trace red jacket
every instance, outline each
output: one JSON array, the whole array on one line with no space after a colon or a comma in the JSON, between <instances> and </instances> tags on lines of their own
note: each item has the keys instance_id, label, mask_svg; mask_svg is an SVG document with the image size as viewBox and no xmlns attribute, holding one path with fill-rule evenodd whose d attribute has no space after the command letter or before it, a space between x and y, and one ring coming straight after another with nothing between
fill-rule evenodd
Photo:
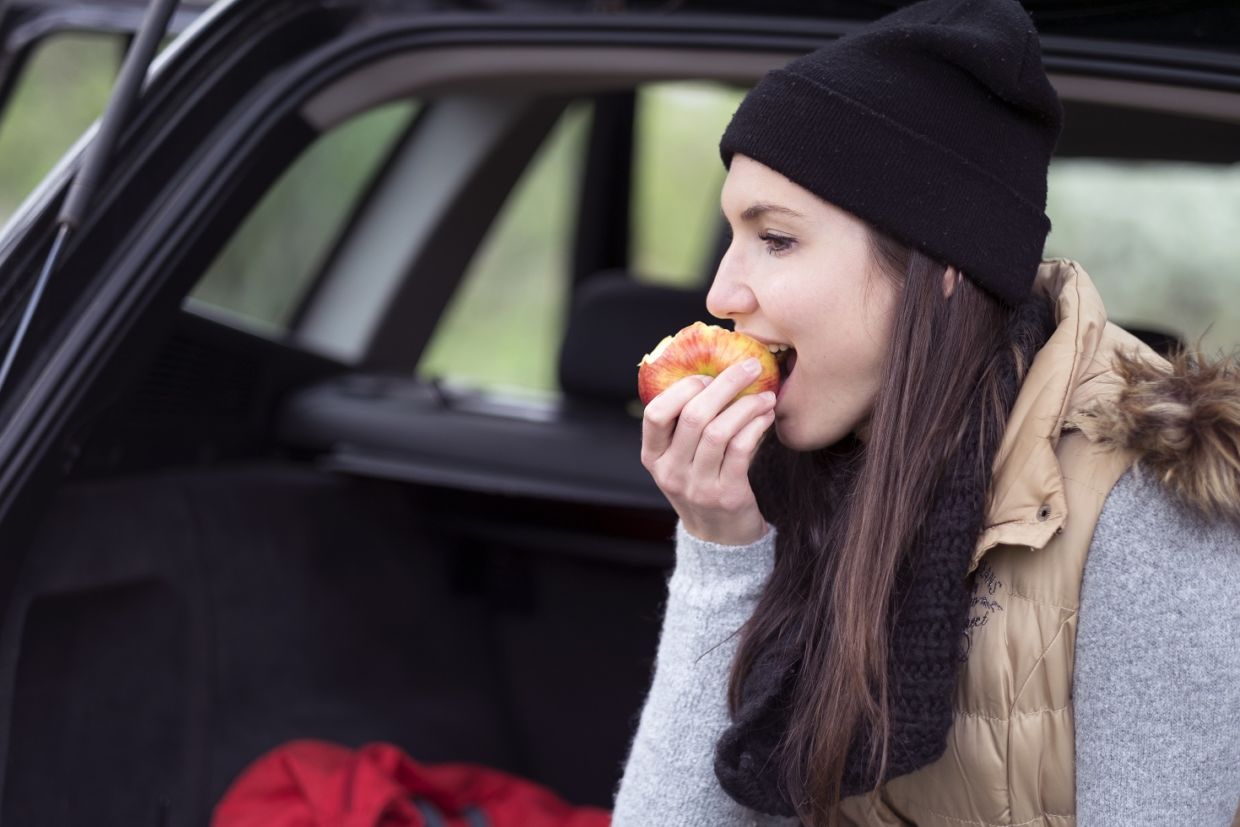
<instances>
[{"instance_id":1,"label":"red jacket","mask_svg":"<svg viewBox=\"0 0 1240 827\"><path fill-rule=\"evenodd\" d=\"M485 766L465 763L419 764L395 746L379 743L367 745L355 751L323 741L299 740L278 747L251 764L231 786L213 812L212 827L485 827L610 827L610 812L598 808L570 806L545 788L534 783Z\"/></svg>"}]
</instances>

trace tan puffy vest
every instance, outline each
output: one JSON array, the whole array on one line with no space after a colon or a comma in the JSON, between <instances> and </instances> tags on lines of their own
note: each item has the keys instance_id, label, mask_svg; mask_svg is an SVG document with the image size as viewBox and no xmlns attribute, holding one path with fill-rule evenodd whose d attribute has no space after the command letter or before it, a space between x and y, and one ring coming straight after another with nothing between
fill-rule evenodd
<instances>
[{"instance_id":1,"label":"tan puffy vest","mask_svg":"<svg viewBox=\"0 0 1240 827\"><path fill-rule=\"evenodd\" d=\"M1129 451L1101 447L1073 427L1073 414L1116 392L1120 383L1109 367L1115 349L1136 350L1155 361L1161 358L1130 334L1107 322L1102 302L1088 275L1073 261L1055 258L1041 263L1034 289L1057 298L1057 329L1037 355L1017 397L996 461L986 525L969 570L978 569L968 623L961 640L962 665L956 689L954 721L945 754L935 763L886 783L877 799L854 795L840 804L845 823L863 825L914 825L932 827L1075 825L1074 730L1071 692L1080 586L1089 545L1107 493L1136 457Z\"/></svg>"}]
</instances>

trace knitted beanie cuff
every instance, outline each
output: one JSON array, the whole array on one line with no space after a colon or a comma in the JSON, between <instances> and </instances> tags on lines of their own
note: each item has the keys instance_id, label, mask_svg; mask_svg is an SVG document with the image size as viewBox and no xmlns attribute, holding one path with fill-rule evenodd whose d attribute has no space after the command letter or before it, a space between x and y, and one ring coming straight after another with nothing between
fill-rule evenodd
<instances>
[{"instance_id":1,"label":"knitted beanie cuff","mask_svg":"<svg viewBox=\"0 0 1240 827\"><path fill-rule=\"evenodd\" d=\"M897 240L920 249L942 263L953 264L1007 305L1016 306L1026 297L1039 265L1050 222L1041 209L1004 181L950 149L837 91L786 69L771 71L749 94L721 139L720 152L725 166L730 166L732 155L739 152L779 172L793 182L866 221ZM1007 219L996 227L997 216Z\"/></svg>"}]
</instances>

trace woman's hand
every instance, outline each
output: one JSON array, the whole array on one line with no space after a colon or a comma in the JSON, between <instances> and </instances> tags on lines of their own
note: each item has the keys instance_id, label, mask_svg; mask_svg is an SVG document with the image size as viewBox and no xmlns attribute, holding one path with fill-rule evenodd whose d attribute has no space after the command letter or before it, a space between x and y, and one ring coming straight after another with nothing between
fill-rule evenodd
<instances>
[{"instance_id":1,"label":"woman's hand","mask_svg":"<svg viewBox=\"0 0 1240 827\"><path fill-rule=\"evenodd\" d=\"M759 370L756 358L729 367L712 380L702 375L681 378L649 402L644 411L641 460L680 517L687 531L700 539L728 545L745 545L762 538L768 526L759 510L748 479L748 470L764 432L774 420L775 393L767 392L735 398L738 393L752 383Z\"/></svg>"}]
</instances>

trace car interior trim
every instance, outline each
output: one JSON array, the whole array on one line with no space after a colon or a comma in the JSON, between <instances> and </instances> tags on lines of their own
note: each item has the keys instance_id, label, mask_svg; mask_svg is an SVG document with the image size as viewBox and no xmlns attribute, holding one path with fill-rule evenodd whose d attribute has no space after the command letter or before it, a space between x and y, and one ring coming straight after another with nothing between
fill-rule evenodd
<instances>
[{"instance_id":1,"label":"car interior trim","mask_svg":"<svg viewBox=\"0 0 1240 827\"><path fill-rule=\"evenodd\" d=\"M527 92L533 88L548 92L596 92L611 85L624 89L646 81L708 78L725 82L749 84L794 56L783 52L742 53L720 50L700 50L690 54L657 48L543 47L533 48L507 47L425 49L384 58L342 77L306 101L301 114L317 128L325 130L359 112L386 101L415 94L429 95L480 89L501 93L508 83ZM1240 122L1240 95L1222 90L1197 89L1167 84L1051 72L1049 78L1063 99Z\"/></svg>"},{"instance_id":2,"label":"car interior trim","mask_svg":"<svg viewBox=\"0 0 1240 827\"><path fill-rule=\"evenodd\" d=\"M695 50L690 56L672 49L538 46L534 48L484 46L479 47L421 49L380 59L333 82L304 103L301 114L310 123L323 131L360 112L387 101L412 95L427 96L450 93L502 92L507 89L553 93L596 92L610 85L622 90L644 81L709 78L728 82L749 83L790 58L786 52L739 52L735 50Z\"/></svg>"},{"instance_id":3,"label":"car interior trim","mask_svg":"<svg viewBox=\"0 0 1240 827\"><path fill-rule=\"evenodd\" d=\"M1160 112L1174 113L1215 119L1240 124L1240 94L1217 90L1198 89L1146 82L1121 80L1051 73L1050 78L1058 93L1065 99Z\"/></svg>"}]
</instances>

